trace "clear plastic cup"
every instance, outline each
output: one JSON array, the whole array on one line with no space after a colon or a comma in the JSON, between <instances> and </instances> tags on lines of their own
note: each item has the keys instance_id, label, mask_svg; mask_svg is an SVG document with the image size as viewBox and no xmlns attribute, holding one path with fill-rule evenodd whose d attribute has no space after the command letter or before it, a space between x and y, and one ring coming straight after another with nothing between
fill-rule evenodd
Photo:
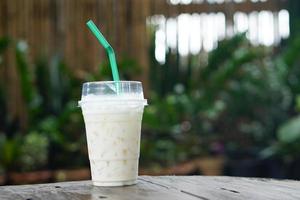
<instances>
[{"instance_id":1,"label":"clear plastic cup","mask_svg":"<svg viewBox=\"0 0 300 200\"><path fill-rule=\"evenodd\" d=\"M138 165L140 146L141 125L144 106L147 105L147 100L144 99L143 91L141 82L133 81L122 81L116 82L110 81L104 82L88 82L83 84L82 95L81 100L79 104L82 109L86 130L89 157L93 184L97 186L119 186L135 184L138 176Z\"/></svg>"}]
</instances>

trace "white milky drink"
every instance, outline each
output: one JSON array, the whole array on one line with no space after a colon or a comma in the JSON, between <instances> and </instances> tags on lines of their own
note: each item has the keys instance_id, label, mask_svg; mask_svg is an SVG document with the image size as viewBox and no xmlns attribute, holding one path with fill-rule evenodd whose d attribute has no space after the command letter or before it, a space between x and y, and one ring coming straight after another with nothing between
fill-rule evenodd
<instances>
[{"instance_id":1,"label":"white milky drink","mask_svg":"<svg viewBox=\"0 0 300 200\"><path fill-rule=\"evenodd\" d=\"M147 103L143 96L142 86L140 82L130 81L121 81L119 82L91 82L83 84L83 91L82 98L79 104L81 106L85 123L89 157L93 184L97 186L118 186L135 184L137 179L138 171L138 165L140 146L141 126L143 111L144 107Z\"/></svg>"}]
</instances>

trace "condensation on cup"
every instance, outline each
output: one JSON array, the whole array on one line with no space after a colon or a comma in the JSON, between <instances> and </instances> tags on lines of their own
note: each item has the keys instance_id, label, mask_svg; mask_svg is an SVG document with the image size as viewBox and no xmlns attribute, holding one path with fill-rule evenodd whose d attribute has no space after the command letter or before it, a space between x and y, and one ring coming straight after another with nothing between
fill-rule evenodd
<instances>
[{"instance_id":1,"label":"condensation on cup","mask_svg":"<svg viewBox=\"0 0 300 200\"><path fill-rule=\"evenodd\" d=\"M82 109L85 124L91 172L93 184L97 186L116 186L131 185L136 183L138 174L138 166L140 147L141 125L144 106L148 104L146 99L144 99L143 91L141 82L133 81L121 81L117 82L111 81L105 81L103 82L88 82L83 84L82 95L79 105Z\"/></svg>"}]
</instances>

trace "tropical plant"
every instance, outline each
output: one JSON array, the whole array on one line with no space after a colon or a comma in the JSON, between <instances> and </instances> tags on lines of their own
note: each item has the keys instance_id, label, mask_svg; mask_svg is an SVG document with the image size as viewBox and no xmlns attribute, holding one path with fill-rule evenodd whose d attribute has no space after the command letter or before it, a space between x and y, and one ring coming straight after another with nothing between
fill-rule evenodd
<instances>
[{"instance_id":1,"label":"tropical plant","mask_svg":"<svg viewBox=\"0 0 300 200\"><path fill-rule=\"evenodd\" d=\"M0 124L0 132L4 132L1 145L3 155L1 165L6 170L11 170L13 166L22 166L13 170L23 171L34 170L44 168L47 163L49 168L64 168L86 166L88 161L85 136L84 131L84 125L81 112L76 103L80 98L82 83L86 81L99 80L106 80L110 75L108 63L99 64L99 71L94 74L85 73L83 77L76 74L67 67L59 56L48 59L42 56L30 63L28 60L28 48L27 43L21 40L15 44L11 43L15 48L16 67L20 81L20 88L27 116L26 126L22 130L18 125L18 120L5 120L9 116L6 111L8 98L5 94L6 87L0 87L0 109L4 114L0 116L5 118L1 123L5 121L14 122L14 124L10 123ZM128 79L140 72L136 63L130 59L122 59L119 64L122 70L121 77ZM2 39L0 42L0 56L8 45L8 39ZM34 156L38 151L39 155Z\"/></svg>"},{"instance_id":2,"label":"tropical plant","mask_svg":"<svg viewBox=\"0 0 300 200\"><path fill-rule=\"evenodd\" d=\"M209 53L207 63L203 65L196 65L192 62L188 62L188 66L183 66L179 68L188 70L181 76L187 76L188 81L178 81L183 79L180 75L176 76L172 73L177 71L178 66L169 65L168 59L173 55L167 55L166 62L163 66L154 61L158 67L163 67L157 77L159 84L153 85L152 90L153 95L149 107L145 110L144 123L146 130L145 139L142 144L142 154L147 155L149 160L156 161L162 164L174 163L194 156L209 155L217 151L222 152L223 143L230 157L231 153L252 151L256 157L262 149L273 144L276 139L276 132L281 124L287 120L292 115L295 95L299 93L298 71L296 67L299 44L296 40L286 52L278 55L273 55L272 49L261 46L255 47L250 44L243 33L227 40L221 41L216 49ZM167 92L161 90L168 81L173 81ZM162 73L173 74L168 79L160 78ZM163 152L171 152L170 161ZM162 148L155 148L155 144L161 144ZM152 73L152 81L157 82ZM187 144L186 148L180 148Z\"/></svg>"},{"instance_id":3,"label":"tropical plant","mask_svg":"<svg viewBox=\"0 0 300 200\"><path fill-rule=\"evenodd\" d=\"M45 59L38 59L32 64L29 63L27 54L28 48L26 43L22 41L16 44L15 50L17 71L20 79L20 83L21 93L23 98L28 120L25 129L20 129L17 119L11 119L6 106L8 99L5 94L7 87L1 87L0 94L2 116L1 123L0 130L3 135L1 146L2 151L1 165L7 170L11 170L14 165L21 167L12 169L20 171L27 170L32 170L45 167L46 163L55 163L50 166L53 168L71 166L78 166L87 164L85 145L85 138L83 132L83 123L80 111L77 106L77 100L79 99L81 83L82 81L73 74L68 69L60 59L56 57L50 60L49 62ZM9 45L1 40L0 47ZM75 157L71 161L67 161L66 157ZM39 152L39 155L33 155ZM1 47L0 51L4 52Z\"/></svg>"},{"instance_id":4,"label":"tropical plant","mask_svg":"<svg viewBox=\"0 0 300 200\"><path fill-rule=\"evenodd\" d=\"M289 43L282 55L278 57L275 63L277 68L277 73L281 75L283 81L279 84L287 86L285 88L286 97L292 99L292 103L290 105L288 114L289 118L288 118L282 123L281 123L276 131L276 138L273 142L271 146L267 147L261 154L265 157L279 156L290 159L299 159L300 147L299 149L300 139L300 134L299 129L300 117L298 113L300 112L300 101L299 97L300 91L300 74L299 65L300 61L299 57L300 43L300 37L294 37Z\"/></svg>"}]
</instances>

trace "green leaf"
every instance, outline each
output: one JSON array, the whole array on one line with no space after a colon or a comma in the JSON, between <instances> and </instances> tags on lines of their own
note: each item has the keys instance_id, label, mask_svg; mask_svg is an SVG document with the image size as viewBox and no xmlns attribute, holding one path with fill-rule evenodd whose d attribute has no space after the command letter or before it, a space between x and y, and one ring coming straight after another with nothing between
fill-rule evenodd
<instances>
[{"instance_id":1,"label":"green leaf","mask_svg":"<svg viewBox=\"0 0 300 200\"><path fill-rule=\"evenodd\" d=\"M23 144L21 147L20 164L21 162L22 169L27 171L40 169L40 168L45 166L47 163L48 149L49 143L48 139L45 135L38 132L31 132L25 136L24 135Z\"/></svg>"},{"instance_id":2,"label":"green leaf","mask_svg":"<svg viewBox=\"0 0 300 200\"><path fill-rule=\"evenodd\" d=\"M296 108L299 112L300 110L300 95L297 95L296 100Z\"/></svg>"},{"instance_id":3,"label":"green leaf","mask_svg":"<svg viewBox=\"0 0 300 200\"><path fill-rule=\"evenodd\" d=\"M27 44L24 42L20 42L17 44L16 51L16 56L17 70L19 74L20 80L20 85L22 93L23 96L28 106L32 101L34 96L34 89L32 83L32 79L31 74L29 70L29 64L26 58L27 48Z\"/></svg>"},{"instance_id":4,"label":"green leaf","mask_svg":"<svg viewBox=\"0 0 300 200\"><path fill-rule=\"evenodd\" d=\"M286 53L283 56L284 62L285 60L286 65L290 67L294 65L295 63L299 58L300 46L300 37L298 37L291 41L291 44L290 44L288 49L286 49Z\"/></svg>"},{"instance_id":5,"label":"green leaf","mask_svg":"<svg viewBox=\"0 0 300 200\"><path fill-rule=\"evenodd\" d=\"M0 138L0 153L1 151L0 158L0 162L3 168L7 170L10 170L15 167L15 165L18 161L20 154L21 138L17 136L17 137L10 139L9 139L2 135Z\"/></svg>"},{"instance_id":6,"label":"green leaf","mask_svg":"<svg viewBox=\"0 0 300 200\"><path fill-rule=\"evenodd\" d=\"M296 116L298 117L293 118L287 122L282 125L279 129L278 134L278 138L280 142L287 143L291 143L300 140L300 116Z\"/></svg>"},{"instance_id":7,"label":"green leaf","mask_svg":"<svg viewBox=\"0 0 300 200\"><path fill-rule=\"evenodd\" d=\"M239 34L228 40L223 40L223 41L219 43L218 47L209 54L208 63L206 67L203 71L201 75L204 80L208 78L214 71L218 69L228 60L233 57L234 52L242 45L242 43L246 41L245 35L243 34Z\"/></svg>"}]
</instances>

